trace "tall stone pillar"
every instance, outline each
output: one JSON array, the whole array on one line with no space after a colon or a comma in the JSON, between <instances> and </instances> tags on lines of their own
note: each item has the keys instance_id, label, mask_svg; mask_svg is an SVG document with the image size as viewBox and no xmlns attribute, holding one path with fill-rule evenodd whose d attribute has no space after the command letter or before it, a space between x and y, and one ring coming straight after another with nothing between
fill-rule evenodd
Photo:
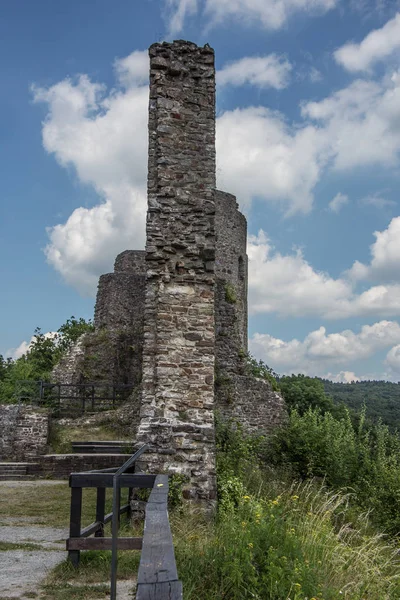
<instances>
[{"instance_id":1,"label":"tall stone pillar","mask_svg":"<svg viewBox=\"0 0 400 600\"><path fill-rule=\"evenodd\" d=\"M214 403L214 367L215 345L214 317L215 199L215 84L214 51L207 45L202 48L184 40L171 43L153 44L150 49L149 158L146 263L147 273L145 311L141 419L137 439L151 445L151 452L145 455L145 467L150 470L182 473L188 475L187 497L202 500L213 500L216 487L213 407Z\"/></svg>"}]
</instances>

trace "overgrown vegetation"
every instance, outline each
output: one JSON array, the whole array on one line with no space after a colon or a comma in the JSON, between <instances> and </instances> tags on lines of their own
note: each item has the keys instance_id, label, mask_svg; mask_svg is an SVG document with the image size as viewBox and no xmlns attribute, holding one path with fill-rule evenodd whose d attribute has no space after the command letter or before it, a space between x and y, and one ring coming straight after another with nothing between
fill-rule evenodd
<instances>
[{"instance_id":1,"label":"overgrown vegetation","mask_svg":"<svg viewBox=\"0 0 400 600\"><path fill-rule=\"evenodd\" d=\"M24 486L18 487L2 486L0 497L0 524L3 518L11 517L23 519L28 516L32 523L55 527L68 527L69 523L70 500L71 492L67 481L60 483L44 482L34 486ZM83 527L95 521L96 490L89 488L83 490L82 521ZM107 512L112 507L112 490L107 490Z\"/></svg>"},{"instance_id":2,"label":"overgrown vegetation","mask_svg":"<svg viewBox=\"0 0 400 600\"><path fill-rule=\"evenodd\" d=\"M247 365L247 369L249 373L256 377L269 381L274 391L279 391L280 388L277 382L277 374L261 360L257 360L251 353L246 353L244 357L246 361Z\"/></svg>"},{"instance_id":3,"label":"overgrown vegetation","mask_svg":"<svg viewBox=\"0 0 400 600\"><path fill-rule=\"evenodd\" d=\"M237 301L237 294L234 286L230 283L226 283L225 286L225 300L229 303L234 305Z\"/></svg>"},{"instance_id":4,"label":"overgrown vegetation","mask_svg":"<svg viewBox=\"0 0 400 600\"><path fill-rule=\"evenodd\" d=\"M320 380L323 384L325 392L336 404L343 403L351 409L358 411L365 405L367 409L367 414L368 418L377 423L379 419L393 431L400 429L400 384L384 381L362 381L347 383L335 383L325 380Z\"/></svg>"},{"instance_id":5,"label":"overgrown vegetation","mask_svg":"<svg viewBox=\"0 0 400 600\"><path fill-rule=\"evenodd\" d=\"M339 598L350 600L390 600L400 597L399 563L396 535L399 520L396 499L400 496L398 440L382 425L377 427L367 424L362 413L355 424L347 411L338 416L317 406L304 407L303 414L293 408L287 425L270 437L245 436L239 424L217 421L218 511L212 519L181 506L170 512L179 577L183 580L185 600L247 600L333 600ZM87 552L77 573L67 565L59 566L52 577L53 585L58 586L57 594L63 593L62 581L90 582L106 580L110 562L110 553L91 553ZM121 553L121 578L136 571L139 559L138 553ZM172 496L179 496L183 481L172 481ZM383 526L389 535L380 534L377 525Z\"/></svg>"},{"instance_id":6,"label":"overgrown vegetation","mask_svg":"<svg viewBox=\"0 0 400 600\"><path fill-rule=\"evenodd\" d=\"M295 409L291 414L288 426L278 433L274 441L275 447L268 458L278 466L289 468L293 476L302 478L315 477L324 478L326 484L335 489L346 489L352 492L352 504L370 512L371 521L388 533L395 535L400 532L400 440L397 435L391 434L386 426L379 424L375 426L366 424L365 411L360 414L357 425L353 422L348 411L339 419L329 412L323 414L317 409L310 409L301 416Z\"/></svg>"},{"instance_id":7,"label":"overgrown vegetation","mask_svg":"<svg viewBox=\"0 0 400 600\"><path fill-rule=\"evenodd\" d=\"M400 438L381 422L368 419L366 407L356 413L327 395L321 380L300 375L280 378L264 363L249 355L242 355L249 373L267 380L284 395L289 411L288 422L271 436L246 436L238 424L217 421L218 511L212 519L188 509L182 502L183 477L177 476L170 479L171 519L179 577L183 580L185 600L247 600L332 600L340 597L349 600L390 600L400 597L399 559L397 546L400 527ZM60 485L38 487L33 503L31 490L4 488L0 502L0 515L36 517L38 523L66 526L69 514L69 487ZM0 394L24 368L28 377L46 379L53 365L68 348L69 326L72 331L69 344L77 339L79 326L92 328L91 323L68 320L59 340L47 338L36 330L34 342L26 355L16 361L0 361ZM110 565L110 552L85 552L78 571L65 563L56 568L43 589L44 598L53 599L96 597L94 584L107 581ZM120 577L132 577L138 568L139 556L137 552L123 552L119 561ZM95 490L87 490L83 521L89 524L94 518ZM65 449L75 433L53 430L53 443ZM221 378L215 377L218 385L229 385ZM99 437L110 437L100 426Z\"/></svg>"},{"instance_id":8,"label":"overgrown vegetation","mask_svg":"<svg viewBox=\"0 0 400 600\"><path fill-rule=\"evenodd\" d=\"M43 334L40 328L36 328L27 352L17 359L7 358L0 355L0 403L12 403L16 401L16 384L20 381L49 381L52 369L83 333L94 331L93 323L82 318L77 319L73 315L53 334ZM25 386L28 394L33 391L28 382ZM21 388L19 392L23 394L25 390Z\"/></svg>"},{"instance_id":9,"label":"overgrown vegetation","mask_svg":"<svg viewBox=\"0 0 400 600\"><path fill-rule=\"evenodd\" d=\"M63 454L72 452L72 442L78 440L88 441L117 440L132 440L132 436L127 434L126 429L118 426L118 422L113 425L106 421L100 423L95 425L79 424L75 424L59 425L56 420L51 420L50 431L48 443L50 448L50 452Z\"/></svg>"},{"instance_id":10,"label":"overgrown vegetation","mask_svg":"<svg viewBox=\"0 0 400 600\"><path fill-rule=\"evenodd\" d=\"M373 531L367 517L359 511L351 495L333 489L312 479L294 482L289 456L282 460L279 468L268 467L264 460L275 452L275 460L280 448L280 440L246 437L239 426L219 423L217 429L218 454L217 458L219 507L215 523L190 515L172 517L179 576L183 579L186 600L193 600L200 597L210 600L224 598L234 600L253 598L260 600L328 600L340 597L355 600L363 598L380 600L400 597L397 551L396 547Z\"/></svg>"}]
</instances>

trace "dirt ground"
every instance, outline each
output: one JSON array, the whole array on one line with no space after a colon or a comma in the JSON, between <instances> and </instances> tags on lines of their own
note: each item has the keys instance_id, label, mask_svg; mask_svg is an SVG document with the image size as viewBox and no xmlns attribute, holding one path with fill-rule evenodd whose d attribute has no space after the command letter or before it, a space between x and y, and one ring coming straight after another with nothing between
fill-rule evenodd
<instances>
[{"instance_id":1,"label":"dirt ground","mask_svg":"<svg viewBox=\"0 0 400 600\"><path fill-rule=\"evenodd\" d=\"M9 517L4 510L0 516L0 596L1 600L9 600L14 599L25 600L40 599L48 596L42 595L42 585L49 571L66 559L65 543L68 533L67 528L52 527L37 523L37 518L27 516ZM15 488L15 494L22 488L31 488L33 499L39 487L57 485L65 482L45 480L35 481L0 481L0 500L5 488ZM118 585L118 600L133 600L134 581L120 581ZM104 594L98 600L104 600ZM91 600L97 600L91 595ZM103 583L110 585L107 581Z\"/></svg>"}]
</instances>

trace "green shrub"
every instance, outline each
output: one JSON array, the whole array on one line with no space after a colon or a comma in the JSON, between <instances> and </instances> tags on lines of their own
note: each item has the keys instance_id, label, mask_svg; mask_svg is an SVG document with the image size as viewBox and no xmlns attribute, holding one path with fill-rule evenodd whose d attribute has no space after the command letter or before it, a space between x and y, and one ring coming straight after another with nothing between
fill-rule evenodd
<instances>
[{"instance_id":1,"label":"green shrub","mask_svg":"<svg viewBox=\"0 0 400 600\"><path fill-rule=\"evenodd\" d=\"M258 360L249 353L246 353L244 357L246 361L246 371L255 377L267 380L271 384L273 391L280 391L280 387L276 379L277 375L272 369L261 360Z\"/></svg>"},{"instance_id":2,"label":"green shrub","mask_svg":"<svg viewBox=\"0 0 400 600\"><path fill-rule=\"evenodd\" d=\"M183 582L185 600L218 600L222 598L232 600L254 599L263 600L331 600L344 597L349 600L368 598L380 600L400 597L400 589L397 576L398 562L395 549L383 543L379 536L371 537L366 534L367 523L360 522L358 528L337 525L338 516L347 508L347 497L331 492L310 482L293 486L275 481L273 486L264 474L264 485L254 494L246 492L244 482L238 477L220 503L216 523L211 523L189 514L172 519L178 573ZM226 497L234 498L234 506L226 507Z\"/></svg>"},{"instance_id":3,"label":"green shrub","mask_svg":"<svg viewBox=\"0 0 400 600\"><path fill-rule=\"evenodd\" d=\"M58 330L51 338L42 333L40 328L36 328L28 350L23 356L15 360L10 358L6 359L0 355L0 403L12 403L17 401L19 397L25 395L34 399L38 397L35 388L27 389L24 395L24 389L16 390L17 383L22 380L36 382L40 380L45 381L50 381L51 373L54 367L77 340L83 334L94 330L93 323L82 318L77 319L72 315Z\"/></svg>"},{"instance_id":4,"label":"green shrub","mask_svg":"<svg viewBox=\"0 0 400 600\"><path fill-rule=\"evenodd\" d=\"M361 413L357 427L353 424L349 411L345 411L343 418L335 418L330 412L322 413L318 410L309 408L302 416L295 409L291 412L289 422L277 435L270 445L268 457L277 466L287 466L294 474L303 479L311 477L323 478L329 486L335 489L347 489L353 492L353 502L364 510L371 511L371 518L374 523L392 535L400 533L400 441L397 435L391 434L386 426L379 424L375 426L366 424L365 411Z\"/></svg>"},{"instance_id":5,"label":"green shrub","mask_svg":"<svg viewBox=\"0 0 400 600\"><path fill-rule=\"evenodd\" d=\"M225 283L225 300L229 303L234 305L237 301L237 296L236 291L233 285L229 283Z\"/></svg>"}]
</instances>

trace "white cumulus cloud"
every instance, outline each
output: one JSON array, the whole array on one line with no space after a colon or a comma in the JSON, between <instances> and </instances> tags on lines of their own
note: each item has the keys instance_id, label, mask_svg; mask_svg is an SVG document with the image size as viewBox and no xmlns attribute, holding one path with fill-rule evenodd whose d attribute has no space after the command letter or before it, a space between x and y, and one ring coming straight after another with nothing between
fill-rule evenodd
<instances>
[{"instance_id":1,"label":"white cumulus cloud","mask_svg":"<svg viewBox=\"0 0 400 600\"><path fill-rule=\"evenodd\" d=\"M114 65L119 82L126 88L139 85L147 85L149 78L149 61L148 50L143 51L135 51L126 57L120 58L115 61Z\"/></svg>"},{"instance_id":2,"label":"white cumulus cloud","mask_svg":"<svg viewBox=\"0 0 400 600\"><path fill-rule=\"evenodd\" d=\"M17 347L6 350L4 356L8 358L9 357L15 360L19 358L25 354L29 351L32 344L35 340L35 336L32 336L29 342L25 340L20 343ZM57 332L47 332L43 334L45 338L53 338L59 335Z\"/></svg>"},{"instance_id":3,"label":"white cumulus cloud","mask_svg":"<svg viewBox=\"0 0 400 600\"><path fill-rule=\"evenodd\" d=\"M337 383L350 383L359 381L365 378L362 376L358 376L352 371L341 371L335 374L329 372L323 375L324 378Z\"/></svg>"},{"instance_id":4,"label":"white cumulus cloud","mask_svg":"<svg viewBox=\"0 0 400 600\"><path fill-rule=\"evenodd\" d=\"M93 187L99 196L100 203L90 208L78 207L65 222L48 229L50 241L46 249L47 259L62 275L66 282L76 287L83 293L90 294L95 290L99 274L110 269L116 253L128 248L141 248L144 244L144 227L146 207L147 125L148 85L139 85L143 80L144 59L143 53L136 53L116 63L117 74L124 87L106 92L105 87L92 82L84 74L75 81L67 79L49 88L33 88L34 99L47 105L48 113L43 126L43 145L47 152L53 154L62 167L72 167L80 181Z\"/></svg>"},{"instance_id":5,"label":"white cumulus cloud","mask_svg":"<svg viewBox=\"0 0 400 600\"><path fill-rule=\"evenodd\" d=\"M218 118L216 143L218 183L219 187L235 193L242 204L248 204L253 196L286 205L287 213L308 212L311 208L313 201L312 191L321 174L324 158L319 152L320 148L318 133L314 127L301 127L293 129L288 126L281 115L262 107L250 107L226 112Z\"/></svg>"},{"instance_id":6,"label":"white cumulus cloud","mask_svg":"<svg viewBox=\"0 0 400 600\"><path fill-rule=\"evenodd\" d=\"M375 63L384 59L400 48L400 13L397 13L395 17L387 22L382 28L371 31L360 43L348 43L336 50L334 54L335 60L347 70L351 72L364 71L368 71Z\"/></svg>"},{"instance_id":7,"label":"white cumulus cloud","mask_svg":"<svg viewBox=\"0 0 400 600\"><path fill-rule=\"evenodd\" d=\"M381 209L396 206L395 202L382 197L382 195L378 193L374 193L376 194L371 194L361 199L360 202L361 205L372 206Z\"/></svg>"},{"instance_id":8,"label":"white cumulus cloud","mask_svg":"<svg viewBox=\"0 0 400 600\"><path fill-rule=\"evenodd\" d=\"M357 316L370 317L390 317L400 315L400 284L377 285L369 288L361 293L357 293L354 287L354 267L342 277L335 279L328 274L314 269L299 250L285 256L274 250L264 232L261 229L257 236L251 235L248 240L249 272L249 309L252 314L275 313L285 317L316 316L328 319L337 319ZM359 269L366 269L359 262Z\"/></svg>"},{"instance_id":9,"label":"white cumulus cloud","mask_svg":"<svg viewBox=\"0 0 400 600\"><path fill-rule=\"evenodd\" d=\"M342 207L347 204L349 200L348 196L340 192L335 195L335 196L328 205L331 212L338 213L339 213Z\"/></svg>"},{"instance_id":10,"label":"white cumulus cloud","mask_svg":"<svg viewBox=\"0 0 400 600\"><path fill-rule=\"evenodd\" d=\"M67 282L85 294L94 294L99 275L111 269L115 255L126 248L140 248L144 246L146 205L148 88L145 78L148 60L145 52L136 52L115 62L116 87L110 90L82 75L76 79L66 79L48 88L34 87L34 99L47 105L47 115L43 125L43 146L63 168L73 169L79 181L95 190L99 199L97 205L77 207L67 220L49 228L49 243L46 249L47 258ZM278 205L289 215L310 211L314 201L314 187L328 168L345 169L379 163L386 167L398 165L398 153L400 149L400 75L378 82L357 81L319 102L311 102L302 106L303 121L288 123L280 112L261 107L239 108L221 113L217 119L216 135L218 187L236 194L242 206L249 205L254 197ZM300 254L285 257L274 255L269 247L269 257L257 267L270 277L278 261L298 275L294 279L296 286L287 283L286 289L294 294L288 306L298 306L299 314L310 314L314 309L331 317L361 313L387 317L399 310L398 289L394 286L372 288L358 297L352 295L352 281L357 280L356 265L351 269L351 277L333 279L327 274L316 273ZM281 309L281 299L265 296L262 284L258 283L252 289L254 311ZM249 81L257 75L253 71L246 75ZM278 280L285 279L284 273L274 275Z\"/></svg>"},{"instance_id":11,"label":"white cumulus cloud","mask_svg":"<svg viewBox=\"0 0 400 600\"><path fill-rule=\"evenodd\" d=\"M385 167L395 166L398 162L400 147L400 78L397 73L391 79L385 78L380 82L358 80L321 101L305 103L302 108L303 117L311 121L318 129L321 140L319 145L328 153L334 168L338 170L347 171L355 167L374 165L381 165Z\"/></svg>"},{"instance_id":12,"label":"white cumulus cloud","mask_svg":"<svg viewBox=\"0 0 400 600\"><path fill-rule=\"evenodd\" d=\"M195 15L198 10L198 0L165 0L166 11L169 29L169 34L172 36L180 32L183 28L185 20L188 16Z\"/></svg>"},{"instance_id":13,"label":"white cumulus cloud","mask_svg":"<svg viewBox=\"0 0 400 600\"><path fill-rule=\"evenodd\" d=\"M386 356L385 362L394 375L400 376L400 344L397 345L390 349Z\"/></svg>"},{"instance_id":14,"label":"white cumulus cloud","mask_svg":"<svg viewBox=\"0 0 400 600\"><path fill-rule=\"evenodd\" d=\"M308 375L323 376L330 378L337 377L341 374L334 375L330 370L333 366L348 365L353 361L369 358L378 352L400 342L400 325L395 321L382 321L369 325L364 325L358 334L349 329L336 333L327 334L325 326L311 332L302 340L294 339L285 341L267 334L255 333L250 340L250 348L252 353L263 360L270 366L279 373L291 374L300 372ZM354 372L342 370L342 381L345 376L353 378Z\"/></svg>"},{"instance_id":15,"label":"white cumulus cloud","mask_svg":"<svg viewBox=\"0 0 400 600\"><path fill-rule=\"evenodd\" d=\"M262 229L257 236L249 236L248 245L249 267L249 301L250 311L254 314L276 312L283 316L329 315L332 310L347 303L352 293L351 285L345 280L335 280L325 273L315 271L305 259L301 252L297 251L290 255L285 255L275 252Z\"/></svg>"},{"instance_id":16,"label":"white cumulus cloud","mask_svg":"<svg viewBox=\"0 0 400 600\"><path fill-rule=\"evenodd\" d=\"M217 84L221 86L228 85L237 86L248 84L262 88L272 87L279 90L285 88L289 84L289 80L292 67L289 61L284 57L273 53L267 56L245 57L239 60L229 63L217 72Z\"/></svg>"},{"instance_id":17,"label":"white cumulus cloud","mask_svg":"<svg viewBox=\"0 0 400 600\"><path fill-rule=\"evenodd\" d=\"M375 241L370 248L372 258L369 265L365 265L356 260L350 271L350 275L356 279L367 279L392 283L396 284L400 283L400 217L396 217L391 220L386 230L374 232Z\"/></svg>"},{"instance_id":18,"label":"white cumulus cloud","mask_svg":"<svg viewBox=\"0 0 400 600\"><path fill-rule=\"evenodd\" d=\"M186 18L199 12L208 19L211 26L232 19L246 26L254 24L270 30L277 30L284 26L290 18L297 13L303 12L312 15L322 14L333 8L338 4L338 0L165 0L167 20L169 24L170 34L176 34L182 30Z\"/></svg>"}]
</instances>

